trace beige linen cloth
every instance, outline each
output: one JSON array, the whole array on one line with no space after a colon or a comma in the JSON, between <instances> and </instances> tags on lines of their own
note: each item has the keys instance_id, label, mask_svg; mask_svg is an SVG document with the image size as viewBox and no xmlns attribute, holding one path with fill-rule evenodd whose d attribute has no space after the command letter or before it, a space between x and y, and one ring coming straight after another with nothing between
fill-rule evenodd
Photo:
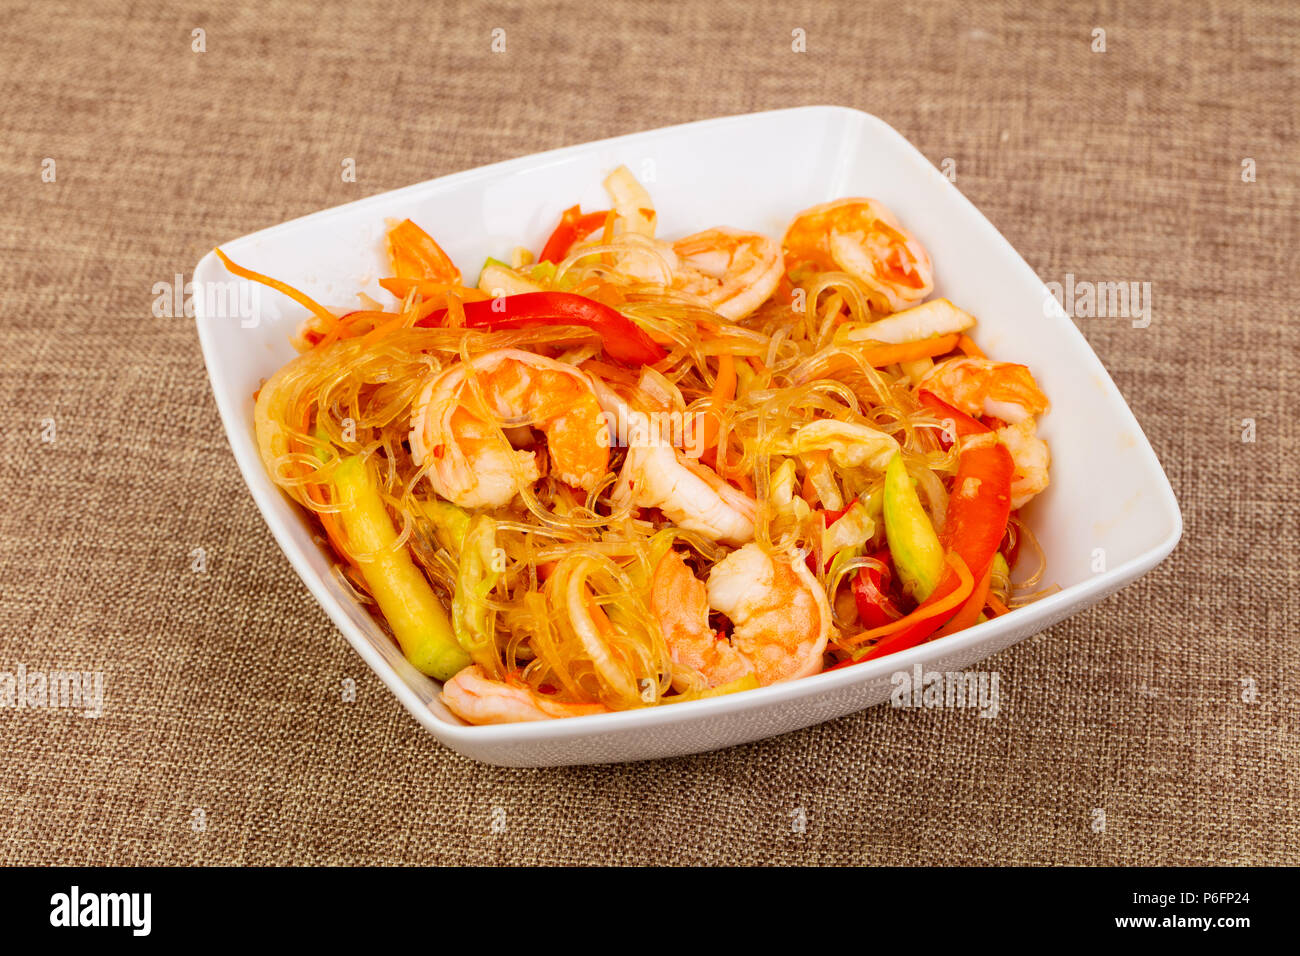
<instances>
[{"instance_id":1,"label":"beige linen cloth","mask_svg":"<svg viewBox=\"0 0 1300 956\"><path fill-rule=\"evenodd\" d=\"M1281 0L1186 5L1031 3L658 4L605 0L594 9L553 4L281 3L255 11L224 4L6 2L0 10L0 673L75 668L103 673L103 714L0 708L0 863L1300 863L1297 374L1297 7ZM215 243L326 207L478 165L607 136L722 115L827 102L884 117L956 180L1045 280L1150 282L1151 325L1101 318L1077 320L1149 435L1185 511L1186 535L1171 560L1123 593L981 665L1000 673L1001 713L877 709L748 747L644 765L518 771L478 765L443 748L409 718L329 623L273 543L238 474L215 411L191 319L154 316L155 284L175 282Z\"/></svg>"}]
</instances>

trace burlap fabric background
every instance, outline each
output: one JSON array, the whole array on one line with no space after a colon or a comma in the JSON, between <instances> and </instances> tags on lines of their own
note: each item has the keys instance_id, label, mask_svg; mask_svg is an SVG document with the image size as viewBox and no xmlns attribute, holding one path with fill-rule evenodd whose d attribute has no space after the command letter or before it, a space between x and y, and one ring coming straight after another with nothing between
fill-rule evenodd
<instances>
[{"instance_id":1,"label":"burlap fabric background","mask_svg":"<svg viewBox=\"0 0 1300 956\"><path fill-rule=\"evenodd\" d=\"M9 863L382 863L455 862L1300 863L1297 518L1296 166L1297 8L1282 1L1220 4L912 3L754 6L729 0L687 6L606 0L586 10L550 4L383 4L282 3L253 12L216 4L4 3L0 15L0 222L0 671L77 667L106 673L105 714L96 720L65 712L0 710L0 858ZM956 159L959 185L1045 278L1152 282L1153 321L1079 320L1167 467L1186 516L1186 537L1169 562L1121 595L985 664L1001 672L1002 714L876 709L786 737L710 755L642 765L516 772L478 765L444 749L414 724L335 631L280 555L238 476L215 412L191 320L152 316L153 284L186 273L212 244L321 208L476 165L605 136L718 115L816 103L852 105L882 115L936 163ZM357 183L341 181L343 158L356 158ZM345 677L358 681L355 704L340 699ZM507 52L490 51L495 27L506 29ZM190 569L196 547L209 555L206 574ZM791 51L794 29L806 30L807 53ZM206 53L192 52L194 29L206 30ZM1092 52L1094 28L1106 30L1106 52ZM1254 159L1257 182L1243 182L1243 160Z\"/></svg>"}]
</instances>

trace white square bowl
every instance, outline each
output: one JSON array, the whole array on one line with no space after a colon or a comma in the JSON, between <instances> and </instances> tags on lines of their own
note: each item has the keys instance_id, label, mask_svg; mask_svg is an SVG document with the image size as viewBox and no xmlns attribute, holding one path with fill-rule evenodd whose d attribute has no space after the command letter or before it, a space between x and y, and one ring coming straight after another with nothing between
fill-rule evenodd
<instances>
[{"instance_id":1,"label":"white square bowl","mask_svg":"<svg viewBox=\"0 0 1300 956\"><path fill-rule=\"evenodd\" d=\"M358 289L386 301L375 280L385 273L381 242L386 218L410 218L425 227L470 276L480 262L522 243L537 249L567 205L601 208L607 202L600 183L612 168L626 163L649 188L659 212L660 235L671 237L722 224L779 237L794 212L836 197L863 195L881 199L928 248L936 268L937 290L977 317L980 346L999 359L1028 363L1053 404L1039 426L1052 451L1051 487L1025 510L1047 554L1047 578L1062 590L1023 609L956 634L882 659L784 684L697 702L589 717L502 726L467 726L438 701L439 685L413 669L372 619L341 588L305 517L269 480L255 446L252 396L263 380L294 356L288 336L305 313L294 303L264 289L256 325L209 294L195 295L198 331L217 405L242 474L271 531L296 571L354 648L416 719L446 745L473 758L500 765L535 766L633 761L706 751L780 734L881 703L891 694L891 674L921 664L927 670L960 670L1103 599L1152 568L1171 552L1181 535L1181 515L1167 478L1131 411L1082 335L1061 310L1052 308L1044 285L995 227L901 135L875 116L840 107L807 107L699 122L551 151L436 179L301 218L224 244L234 261L295 285L326 305L353 306ZM207 254L196 267L196 289L237 288L215 255ZM1101 554L1106 570L1093 571Z\"/></svg>"}]
</instances>

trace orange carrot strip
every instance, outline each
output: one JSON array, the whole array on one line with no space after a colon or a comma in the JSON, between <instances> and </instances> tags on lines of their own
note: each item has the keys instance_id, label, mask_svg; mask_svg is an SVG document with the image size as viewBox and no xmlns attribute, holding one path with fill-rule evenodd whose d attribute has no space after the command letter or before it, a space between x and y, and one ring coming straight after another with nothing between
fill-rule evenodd
<instances>
[{"instance_id":1,"label":"orange carrot strip","mask_svg":"<svg viewBox=\"0 0 1300 956\"><path fill-rule=\"evenodd\" d=\"M733 356L729 353L719 354L719 364L714 386L710 394L714 407L719 407L735 398L737 379ZM707 413L701 416L700 426L702 442L700 447L705 451L716 445L720 422L718 415Z\"/></svg>"},{"instance_id":2,"label":"orange carrot strip","mask_svg":"<svg viewBox=\"0 0 1300 956\"><path fill-rule=\"evenodd\" d=\"M444 295L449 292L455 292L464 301L481 301L490 298L487 293L455 283L399 277L387 277L379 280L379 285L399 299L404 300L413 288L421 298L433 298Z\"/></svg>"},{"instance_id":3,"label":"orange carrot strip","mask_svg":"<svg viewBox=\"0 0 1300 956\"><path fill-rule=\"evenodd\" d=\"M364 344L370 344L384 337L403 326L406 317L406 313L389 314L391 313L383 313L392 316L389 321L377 325L367 332L363 338Z\"/></svg>"},{"instance_id":4,"label":"orange carrot strip","mask_svg":"<svg viewBox=\"0 0 1300 956\"><path fill-rule=\"evenodd\" d=\"M863 354L868 363L875 367L884 367L893 364L941 355L951 351L958 345L959 334L932 337L913 342L879 345L864 350Z\"/></svg>"},{"instance_id":5,"label":"orange carrot strip","mask_svg":"<svg viewBox=\"0 0 1300 956\"><path fill-rule=\"evenodd\" d=\"M358 328L363 322L370 321L372 330L375 326L387 321L391 313L373 310L358 310L339 317L338 322L323 336L314 344L316 348L329 345L338 340L357 337L362 334Z\"/></svg>"},{"instance_id":6,"label":"orange carrot strip","mask_svg":"<svg viewBox=\"0 0 1300 956\"><path fill-rule=\"evenodd\" d=\"M993 612L995 616L1001 616L1010 613L1010 609L995 595L989 592L986 599L987 607Z\"/></svg>"},{"instance_id":7,"label":"orange carrot strip","mask_svg":"<svg viewBox=\"0 0 1300 956\"><path fill-rule=\"evenodd\" d=\"M325 321L327 330L333 328L337 323L337 316L305 294L283 282L233 263L219 247L214 252L230 273L241 277L265 285L287 296L307 308L313 313Z\"/></svg>"},{"instance_id":8,"label":"orange carrot strip","mask_svg":"<svg viewBox=\"0 0 1300 956\"><path fill-rule=\"evenodd\" d=\"M986 358L985 354L968 335L962 333L959 337L957 345L957 349L967 356L975 358Z\"/></svg>"},{"instance_id":9,"label":"orange carrot strip","mask_svg":"<svg viewBox=\"0 0 1300 956\"><path fill-rule=\"evenodd\" d=\"M991 577L992 565L991 563L982 578L974 587L971 593L956 614L936 633L935 637L942 637L962 630L975 624L986 603Z\"/></svg>"}]
</instances>

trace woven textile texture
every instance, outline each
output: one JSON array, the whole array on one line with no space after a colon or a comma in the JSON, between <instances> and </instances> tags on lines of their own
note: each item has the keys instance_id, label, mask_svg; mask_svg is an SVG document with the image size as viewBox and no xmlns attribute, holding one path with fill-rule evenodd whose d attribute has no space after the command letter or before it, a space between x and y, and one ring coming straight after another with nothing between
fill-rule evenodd
<instances>
[{"instance_id":1,"label":"woven textile texture","mask_svg":"<svg viewBox=\"0 0 1300 956\"><path fill-rule=\"evenodd\" d=\"M103 715L0 708L0 863L1050 863L1300 863L1300 573L1297 568L1299 357L1295 327L1300 10L1291 2L1149 3L654 3L606 0L597 6L283 2L271 5L44 2L0 4L0 671L76 668L104 673ZM1077 320L1150 436L1185 512L1184 541L1162 567L1104 603L985 663L1001 674L1002 712L872 710L780 738L708 755L637 765L519 771L482 766L446 750L416 725L340 637L279 553L238 474L212 402L192 320L153 316L154 284L187 274L213 244L329 206L474 166L588 140L714 116L827 102L879 114L939 165L955 160L958 184L1045 279L1150 282L1153 321ZM355 158L356 182L339 175L343 159Z\"/></svg>"}]
</instances>

